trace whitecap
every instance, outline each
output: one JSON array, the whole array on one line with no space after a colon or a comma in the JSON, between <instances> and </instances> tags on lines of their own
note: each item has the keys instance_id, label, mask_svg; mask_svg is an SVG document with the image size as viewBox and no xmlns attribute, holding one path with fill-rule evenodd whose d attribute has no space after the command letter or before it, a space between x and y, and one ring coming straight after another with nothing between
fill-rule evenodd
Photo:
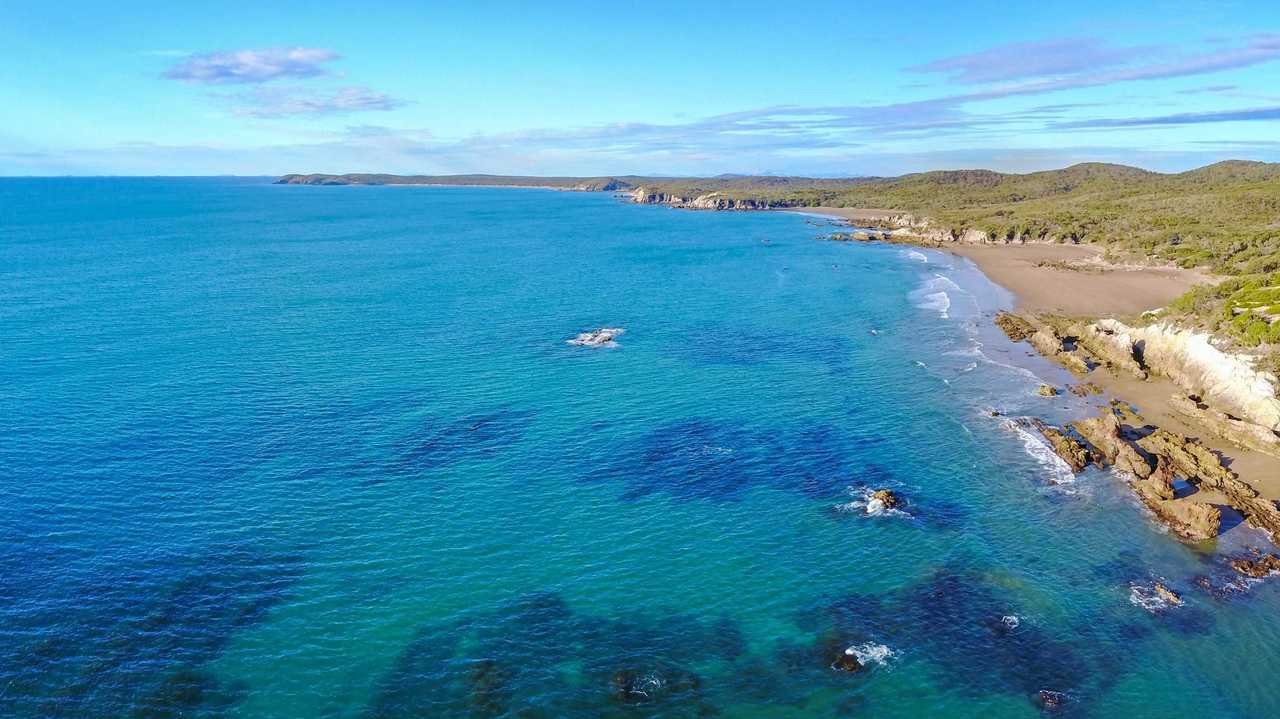
<instances>
[{"instance_id":1,"label":"whitecap","mask_svg":"<svg viewBox=\"0 0 1280 719\"><path fill-rule=\"evenodd\" d=\"M907 294L913 305L921 309L937 311L942 319L947 319L952 300L949 292L964 292L954 281L942 275L934 274L931 278L925 281L920 288Z\"/></svg>"},{"instance_id":2,"label":"whitecap","mask_svg":"<svg viewBox=\"0 0 1280 719\"><path fill-rule=\"evenodd\" d=\"M906 250L902 252L903 256L909 259L920 262L928 262L928 257L919 251L913 250Z\"/></svg>"},{"instance_id":3,"label":"whitecap","mask_svg":"<svg viewBox=\"0 0 1280 719\"><path fill-rule=\"evenodd\" d=\"M1049 472L1049 481L1054 484L1071 484L1075 482L1075 476L1069 465L1033 433L1024 428L1017 422L1010 420L1005 420L1003 425L1017 435L1028 455Z\"/></svg>"},{"instance_id":4,"label":"whitecap","mask_svg":"<svg viewBox=\"0 0 1280 719\"><path fill-rule=\"evenodd\" d=\"M1181 605L1182 601L1171 601L1169 597L1156 590L1155 584L1145 585L1130 583L1129 602L1134 605L1154 614L1163 612L1167 610Z\"/></svg>"},{"instance_id":5,"label":"whitecap","mask_svg":"<svg viewBox=\"0 0 1280 719\"><path fill-rule=\"evenodd\" d=\"M1001 622L1011 631L1017 629L1021 623L1021 619L1015 615L1006 615L1001 617Z\"/></svg>"},{"instance_id":6,"label":"whitecap","mask_svg":"<svg viewBox=\"0 0 1280 719\"><path fill-rule=\"evenodd\" d=\"M881 666L887 666L890 661L897 657L897 653L885 645L872 642L868 642L851 646L845 649L845 654L853 656L864 666L875 664Z\"/></svg>"}]
</instances>

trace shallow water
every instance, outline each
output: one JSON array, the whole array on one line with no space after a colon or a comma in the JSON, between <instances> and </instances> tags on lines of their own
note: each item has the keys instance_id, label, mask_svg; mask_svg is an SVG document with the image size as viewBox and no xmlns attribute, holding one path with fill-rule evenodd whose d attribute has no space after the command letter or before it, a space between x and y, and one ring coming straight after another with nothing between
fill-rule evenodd
<instances>
[{"instance_id":1,"label":"shallow water","mask_svg":"<svg viewBox=\"0 0 1280 719\"><path fill-rule=\"evenodd\" d=\"M1011 300L965 261L935 252L815 240L827 230L803 215L686 212L621 203L606 195L511 189L277 186L250 179L0 179L0 715L17 717L786 716L1039 716L1038 691L1064 692L1063 716L1257 717L1279 714L1280 600L1272 581L1218 597L1196 588L1194 577L1230 578L1221 553L1261 539L1239 526L1216 548L1188 548L1159 531L1111 475L1093 470L1073 479L1040 444L986 409L1061 421L1087 412L1084 399L1036 397L1036 385L1069 378L995 332L988 316ZM625 327L616 348L571 347L565 340L596 326ZM901 512L867 511L866 489L891 487L909 500ZM1150 603L1148 585L1161 577L1186 598L1181 608ZM848 649L867 666L853 675L831 668Z\"/></svg>"}]
</instances>

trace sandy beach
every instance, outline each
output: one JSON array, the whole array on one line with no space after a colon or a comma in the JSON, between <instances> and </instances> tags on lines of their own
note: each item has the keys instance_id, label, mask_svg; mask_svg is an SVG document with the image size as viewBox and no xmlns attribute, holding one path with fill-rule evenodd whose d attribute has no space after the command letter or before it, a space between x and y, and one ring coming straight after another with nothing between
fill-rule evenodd
<instances>
[{"instance_id":1,"label":"sandy beach","mask_svg":"<svg viewBox=\"0 0 1280 719\"><path fill-rule=\"evenodd\" d=\"M1043 244L1008 245L957 245L944 248L952 253L969 258L991 279L1017 295L1017 310L1032 312L1047 312L1075 316L1109 316L1121 318L1164 306L1197 284L1214 281L1200 272L1173 267L1145 267L1116 265L1104 262L1101 248L1079 245Z\"/></svg>"}]
</instances>

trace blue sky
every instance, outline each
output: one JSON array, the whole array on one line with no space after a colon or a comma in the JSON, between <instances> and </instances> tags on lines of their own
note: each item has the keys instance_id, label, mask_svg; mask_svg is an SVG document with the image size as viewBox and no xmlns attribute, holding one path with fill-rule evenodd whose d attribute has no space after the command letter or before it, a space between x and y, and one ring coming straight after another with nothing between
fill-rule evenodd
<instances>
[{"instance_id":1,"label":"blue sky","mask_svg":"<svg viewBox=\"0 0 1280 719\"><path fill-rule=\"evenodd\" d=\"M410 173L489 172L544 175L773 173L829 175L893 174L939 168L975 167L1027 172L1094 159L1176 171L1227 158L1280 160L1280 2L854 2L614 3L586 2L272 2L268 3L0 2L0 175L119 174L260 174L375 171Z\"/></svg>"}]
</instances>

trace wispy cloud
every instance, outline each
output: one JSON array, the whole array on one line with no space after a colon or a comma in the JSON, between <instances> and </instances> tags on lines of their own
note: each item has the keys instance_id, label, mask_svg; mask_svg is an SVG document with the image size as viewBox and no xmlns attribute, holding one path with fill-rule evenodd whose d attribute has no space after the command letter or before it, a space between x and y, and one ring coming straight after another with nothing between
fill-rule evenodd
<instances>
[{"instance_id":1,"label":"wispy cloud","mask_svg":"<svg viewBox=\"0 0 1280 719\"><path fill-rule=\"evenodd\" d=\"M1188 95L1205 94L1211 94L1231 92L1238 89L1238 85L1212 85L1193 88L1191 88L1178 91L1178 94Z\"/></svg>"},{"instance_id":2,"label":"wispy cloud","mask_svg":"<svg viewBox=\"0 0 1280 719\"><path fill-rule=\"evenodd\" d=\"M956 101L975 101L1103 86L1127 82L1193 76L1260 65L1280 60L1280 34L1264 33L1251 36L1241 45L1176 57L1164 57L1153 62L1121 62L1120 58L1126 56L1133 59L1148 57L1150 48L1126 48L1110 50L1095 42L1093 51L1084 53L1085 61L1077 63L1067 58L1052 56L1045 62L1009 50L1009 45L972 55L940 60L915 69L933 68L934 72L952 70L958 82L989 82L1002 79L1019 81L953 96ZM1057 47L1057 41L1044 41L1040 46ZM1087 63L1090 57L1104 67Z\"/></svg>"},{"instance_id":3,"label":"wispy cloud","mask_svg":"<svg viewBox=\"0 0 1280 719\"><path fill-rule=\"evenodd\" d=\"M1063 129L1114 128L1152 126L1171 126L1231 122L1280 121L1280 107L1264 107L1245 109L1182 113L1156 116L1121 118L1105 118L1059 123L1053 127Z\"/></svg>"},{"instance_id":4,"label":"wispy cloud","mask_svg":"<svg viewBox=\"0 0 1280 719\"><path fill-rule=\"evenodd\" d=\"M290 116L319 115L337 115L370 111L390 111L405 106L407 102L363 86L348 86L330 90L317 90L295 87L259 87L247 92L218 96L229 102L234 113L239 115L260 118L277 118Z\"/></svg>"},{"instance_id":5,"label":"wispy cloud","mask_svg":"<svg viewBox=\"0 0 1280 719\"><path fill-rule=\"evenodd\" d=\"M247 84L262 83L280 79L296 80L323 76L330 73L323 65L339 58L337 53L328 49L296 47L290 48L251 49L190 55L165 73L164 77L192 84Z\"/></svg>"},{"instance_id":6,"label":"wispy cloud","mask_svg":"<svg viewBox=\"0 0 1280 719\"><path fill-rule=\"evenodd\" d=\"M952 83L975 84L1077 74L1125 64L1145 55L1160 51L1160 47L1112 47L1100 38L1062 38L1039 41L1001 45L978 52L945 58L908 68L911 73L946 73Z\"/></svg>"}]
</instances>

